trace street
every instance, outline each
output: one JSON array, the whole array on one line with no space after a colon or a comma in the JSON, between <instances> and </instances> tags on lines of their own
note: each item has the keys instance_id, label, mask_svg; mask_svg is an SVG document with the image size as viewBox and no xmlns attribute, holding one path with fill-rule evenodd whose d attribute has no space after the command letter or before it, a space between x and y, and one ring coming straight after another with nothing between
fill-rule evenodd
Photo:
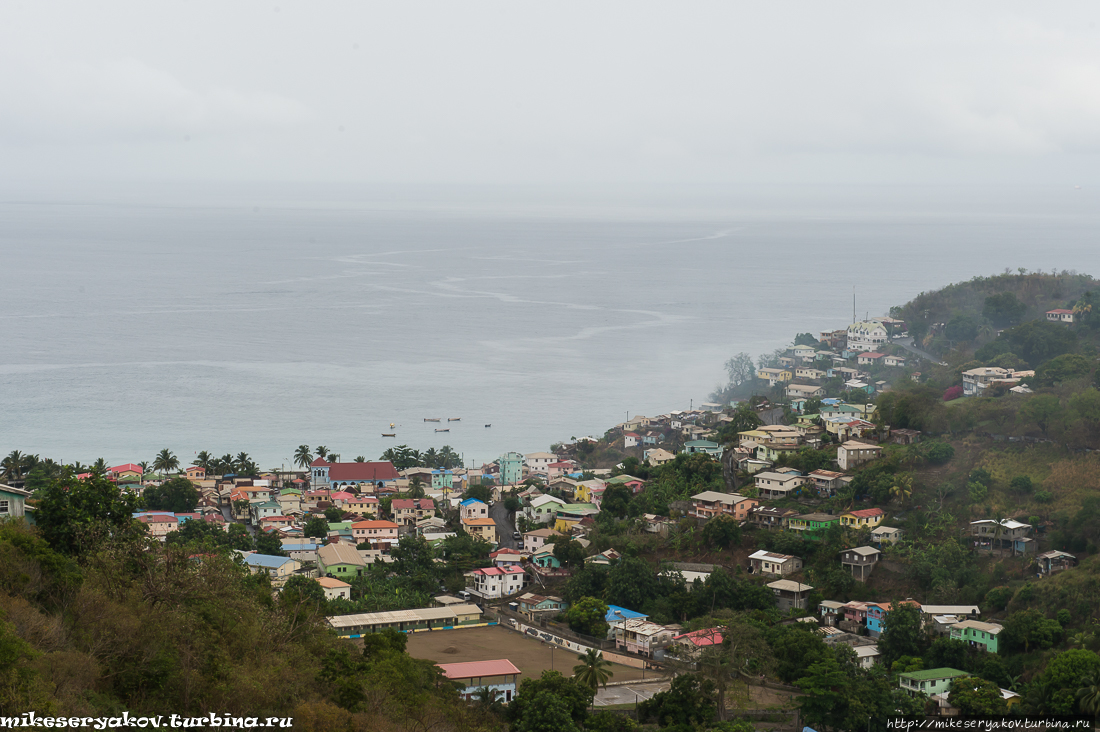
<instances>
[{"instance_id":1,"label":"street","mask_svg":"<svg viewBox=\"0 0 1100 732\"><path fill-rule=\"evenodd\" d=\"M505 507L503 499L494 503L489 510L489 514L494 520L498 537L498 548L517 548L517 543L512 537L515 527L510 521L508 512Z\"/></svg>"},{"instance_id":2,"label":"street","mask_svg":"<svg viewBox=\"0 0 1100 732\"><path fill-rule=\"evenodd\" d=\"M920 349L915 346L913 336L894 340L893 339L892 343L899 345L904 349L934 363L941 365L946 365L930 354Z\"/></svg>"},{"instance_id":3,"label":"street","mask_svg":"<svg viewBox=\"0 0 1100 732\"><path fill-rule=\"evenodd\" d=\"M605 687L599 690L594 701L594 706L606 706L633 703L651 698L655 694L669 689L669 681L647 682L642 682L625 685Z\"/></svg>"}]
</instances>

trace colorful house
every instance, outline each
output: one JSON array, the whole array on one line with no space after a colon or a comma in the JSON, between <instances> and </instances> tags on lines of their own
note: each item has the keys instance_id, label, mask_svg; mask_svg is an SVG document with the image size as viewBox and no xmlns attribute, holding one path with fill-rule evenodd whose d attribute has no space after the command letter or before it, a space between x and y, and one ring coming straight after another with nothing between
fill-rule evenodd
<instances>
[{"instance_id":1,"label":"colorful house","mask_svg":"<svg viewBox=\"0 0 1100 732\"><path fill-rule=\"evenodd\" d=\"M927 696L949 693L953 678L969 675L966 672L951 668L938 668L899 674L899 687L913 696L920 694Z\"/></svg>"},{"instance_id":2,"label":"colorful house","mask_svg":"<svg viewBox=\"0 0 1100 732\"><path fill-rule=\"evenodd\" d=\"M812 513L795 516L788 519L787 526L789 530L801 532L806 539L817 539L831 526L839 523L839 517L827 514L817 513Z\"/></svg>"},{"instance_id":3,"label":"colorful house","mask_svg":"<svg viewBox=\"0 0 1100 732\"><path fill-rule=\"evenodd\" d=\"M874 529L884 520L885 512L880 508L871 508L846 512L840 516L840 524L845 527Z\"/></svg>"},{"instance_id":4,"label":"colorful house","mask_svg":"<svg viewBox=\"0 0 1100 732\"><path fill-rule=\"evenodd\" d=\"M979 647L991 653L998 653L998 646L999 635L1004 627L995 623L987 623L975 620L966 620L950 626L950 639L962 641L973 647Z\"/></svg>"},{"instance_id":5,"label":"colorful house","mask_svg":"<svg viewBox=\"0 0 1100 732\"><path fill-rule=\"evenodd\" d=\"M26 516L26 500L32 494L28 491L1 484L0 485L0 518L14 518Z\"/></svg>"}]
</instances>

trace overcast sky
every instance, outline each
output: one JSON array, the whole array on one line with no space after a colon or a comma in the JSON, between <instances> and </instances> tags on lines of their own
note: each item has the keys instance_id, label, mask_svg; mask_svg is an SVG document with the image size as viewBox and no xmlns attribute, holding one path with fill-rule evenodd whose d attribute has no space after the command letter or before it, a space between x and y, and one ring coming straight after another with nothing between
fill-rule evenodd
<instances>
[{"instance_id":1,"label":"overcast sky","mask_svg":"<svg viewBox=\"0 0 1100 732\"><path fill-rule=\"evenodd\" d=\"M1100 5L1094 2L1022 3L687 2L455 2L111 0L0 3L0 182L26 180L247 180L483 183L700 182L989 182L1100 183Z\"/></svg>"}]
</instances>

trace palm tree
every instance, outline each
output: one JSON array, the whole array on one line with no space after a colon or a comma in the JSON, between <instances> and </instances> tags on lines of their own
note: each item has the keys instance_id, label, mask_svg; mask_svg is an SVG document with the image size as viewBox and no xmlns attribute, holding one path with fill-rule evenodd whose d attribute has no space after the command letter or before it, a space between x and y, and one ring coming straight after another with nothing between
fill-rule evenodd
<instances>
[{"instance_id":1,"label":"palm tree","mask_svg":"<svg viewBox=\"0 0 1100 732\"><path fill-rule=\"evenodd\" d=\"M360 456L356 456L354 460L358 463L362 463L366 462L365 456L359 455Z\"/></svg>"},{"instance_id":2,"label":"palm tree","mask_svg":"<svg viewBox=\"0 0 1100 732\"><path fill-rule=\"evenodd\" d=\"M610 669L611 663L602 658L602 653L596 649L590 649L583 655L578 655L578 659L582 662L573 668L575 680L583 686L587 686L596 691L601 685L606 686L607 681L614 675Z\"/></svg>"},{"instance_id":3,"label":"palm tree","mask_svg":"<svg viewBox=\"0 0 1100 732\"><path fill-rule=\"evenodd\" d=\"M890 489L890 495L900 503L904 504L912 494L912 475L909 473L897 473L895 477L894 485Z\"/></svg>"},{"instance_id":4,"label":"palm tree","mask_svg":"<svg viewBox=\"0 0 1100 732\"><path fill-rule=\"evenodd\" d=\"M3 476L5 480L16 480L22 477L22 471L24 463L24 457L19 450L14 450L0 462L0 466L3 470Z\"/></svg>"},{"instance_id":5,"label":"palm tree","mask_svg":"<svg viewBox=\"0 0 1100 732\"><path fill-rule=\"evenodd\" d=\"M336 453L331 453L331 452L327 454L326 460L331 463L335 463L339 462L340 455Z\"/></svg>"},{"instance_id":6,"label":"palm tree","mask_svg":"<svg viewBox=\"0 0 1100 732\"><path fill-rule=\"evenodd\" d=\"M313 460L313 455L311 454L309 446L303 444L298 447L294 454L294 462L302 469L307 468Z\"/></svg>"},{"instance_id":7,"label":"palm tree","mask_svg":"<svg viewBox=\"0 0 1100 732\"><path fill-rule=\"evenodd\" d=\"M1095 718L1100 714L1100 673L1094 672L1082 678L1083 686L1076 693L1076 697L1078 701L1078 705L1081 712Z\"/></svg>"},{"instance_id":8,"label":"palm tree","mask_svg":"<svg viewBox=\"0 0 1100 732\"><path fill-rule=\"evenodd\" d=\"M204 450L198 453L195 460L192 463L192 465L200 467L209 472L210 470L213 459L209 452Z\"/></svg>"},{"instance_id":9,"label":"palm tree","mask_svg":"<svg viewBox=\"0 0 1100 732\"><path fill-rule=\"evenodd\" d=\"M101 457L96 460L93 464L91 468L91 472L101 476L106 474L108 467L105 460Z\"/></svg>"},{"instance_id":10,"label":"palm tree","mask_svg":"<svg viewBox=\"0 0 1100 732\"><path fill-rule=\"evenodd\" d=\"M142 474L143 478L149 471L150 465L148 461L143 461L137 464L142 468Z\"/></svg>"},{"instance_id":11,"label":"palm tree","mask_svg":"<svg viewBox=\"0 0 1100 732\"><path fill-rule=\"evenodd\" d=\"M418 475L414 475L414 477L410 480L408 493L410 497L416 499L424 497L425 492L422 481Z\"/></svg>"},{"instance_id":12,"label":"palm tree","mask_svg":"<svg viewBox=\"0 0 1100 732\"><path fill-rule=\"evenodd\" d=\"M234 458L231 454L227 453L216 461L217 473L224 475L234 472Z\"/></svg>"},{"instance_id":13,"label":"palm tree","mask_svg":"<svg viewBox=\"0 0 1100 732\"><path fill-rule=\"evenodd\" d=\"M486 686L477 689L474 696L477 704L484 709L492 711L496 711L500 709L501 705L499 697L503 696L503 693Z\"/></svg>"},{"instance_id":14,"label":"palm tree","mask_svg":"<svg viewBox=\"0 0 1100 732\"><path fill-rule=\"evenodd\" d=\"M166 473L179 469L179 459L167 448L160 451L153 462L153 466L154 470Z\"/></svg>"},{"instance_id":15,"label":"palm tree","mask_svg":"<svg viewBox=\"0 0 1100 732\"><path fill-rule=\"evenodd\" d=\"M328 448L324 446L317 446L316 451L317 457L327 460Z\"/></svg>"}]
</instances>

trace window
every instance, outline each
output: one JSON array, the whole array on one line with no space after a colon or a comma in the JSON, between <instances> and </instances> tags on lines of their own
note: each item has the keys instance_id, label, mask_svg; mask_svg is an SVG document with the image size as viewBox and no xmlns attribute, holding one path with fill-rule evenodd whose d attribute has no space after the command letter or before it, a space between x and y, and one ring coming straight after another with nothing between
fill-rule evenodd
<instances>
[{"instance_id":1,"label":"window","mask_svg":"<svg viewBox=\"0 0 1100 732\"><path fill-rule=\"evenodd\" d=\"M9 514L10 510L10 502L7 500L0 500L0 514Z\"/></svg>"}]
</instances>

